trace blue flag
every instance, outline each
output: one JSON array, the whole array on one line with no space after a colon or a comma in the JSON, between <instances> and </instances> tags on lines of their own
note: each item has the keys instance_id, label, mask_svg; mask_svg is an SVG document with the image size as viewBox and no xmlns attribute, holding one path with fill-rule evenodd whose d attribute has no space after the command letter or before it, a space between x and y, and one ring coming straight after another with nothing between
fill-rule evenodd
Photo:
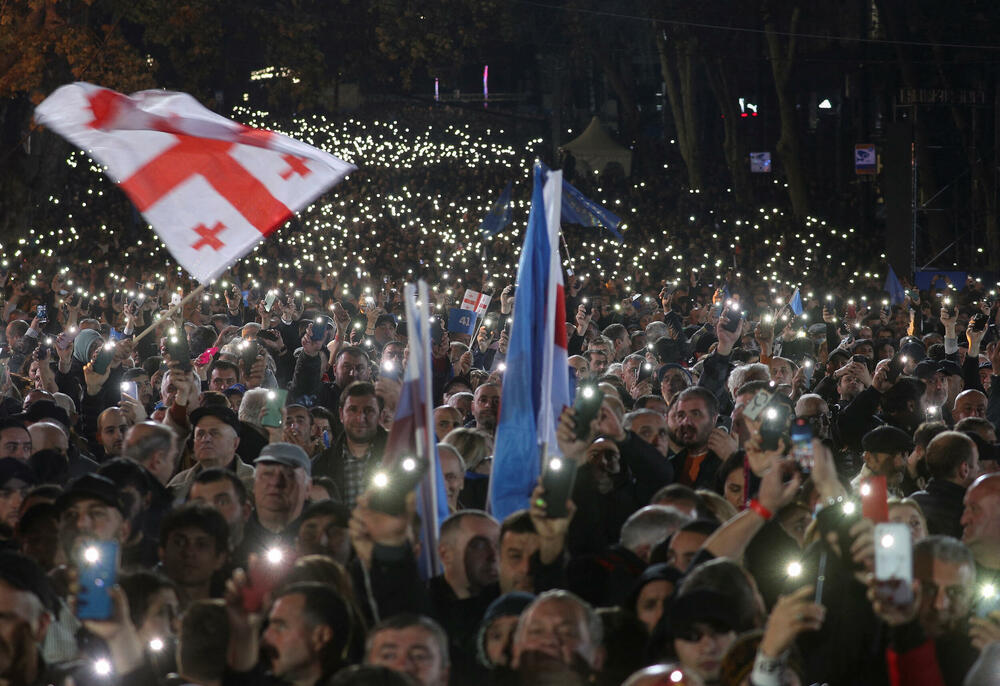
<instances>
[{"instance_id":1,"label":"blue flag","mask_svg":"<svg viewBox=\"0 0 1000 686\"><path fill-rule=\"evenodd\" d=\"M803 307L800 292L797 287L788 303L790 308L796 316L800 316L803 312Z\"/></svg>"},{"instance_id":2,"label":"blue flag","mask_svg":"<svg viewBox=\"0 0 1000 686\"><path fill-rule=\"evenodd\" d=\"M498 200L494 203L490 210L480 224L480 231L488 236L492 236L498 233L512 221L512 182L508 181Z\"/></svg>"},{"instance_id":3,"label":"blue flag","mask_svg":"<svg viewBox=\"0 0 1000 686\"><path fill-rule=\"evenodd\" d=\"M602 226L608 229L619 241L623 241L623 235L617 230L622 220L610 211L585 197L582 193L564 179L562 185L561 222L590 227L597 227ZM549 172L549 168L542 163L542 168L545 173Z\"/></svg>"},{"instance_id":4,"label":"blue flag","mask_svg":"<svg viewBox=\"0 0 1000 686\"><path fill-rule=\"evenodd\" d=\"M884 290L889 294L890 302L894 305L902 304L905 297L905 291L891 265L888 268L888 273L885 282Z\"/></svg>"},{"instance_id":5,"label":"blue flag","mask_svg":"<svg viewBox=\"0 0 1000 686\"><path fill-rule=\"evenodd\" d=\"M456 333L474 335L475 331L477 316L474 311L456 308L449 308L449 313L447 329L449 333Z\"/></svg>"},{"instance_id":6,"label":"blue flag","mask_svg":"<svg viewBox=\"0 0 1000 686\"><path fill-rule=\"evenodd\" d=\"M543 454L550 458L560 453L555 437L555 423L564 406L571 405L568 386L567 340L565 327L564 288L558 251L559 205L561 194L561 172L546 172L536 163L534 170L534 187L527 229L519 263L514 307L496 436L494 461L489 488L489 504L492 514L501 521L512 512L529 507L530 496L540 474Z\"/></svg>"}]
</instances>

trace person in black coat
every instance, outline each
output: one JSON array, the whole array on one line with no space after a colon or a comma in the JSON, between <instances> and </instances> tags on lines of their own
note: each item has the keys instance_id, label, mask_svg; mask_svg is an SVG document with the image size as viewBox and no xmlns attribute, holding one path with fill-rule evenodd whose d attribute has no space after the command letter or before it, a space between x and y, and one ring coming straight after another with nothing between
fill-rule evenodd
<instances>
[{"instance_id":1,"label":"person in black coat","mask_svg":"<svg viewBox=\"0 0 1000 686\"><path fill-rule=\"evenodd\" d=\"M961 540L963 528L960 523L964 507L963 501L967 488L979 474L979 458L976 443L967 435L953 431L946 431L936 436L928 445L925 460L932 477L924 490L913 493L911 497L919 504L927 521L929 533L946 535Z\"/></svg>"}]
</instances>

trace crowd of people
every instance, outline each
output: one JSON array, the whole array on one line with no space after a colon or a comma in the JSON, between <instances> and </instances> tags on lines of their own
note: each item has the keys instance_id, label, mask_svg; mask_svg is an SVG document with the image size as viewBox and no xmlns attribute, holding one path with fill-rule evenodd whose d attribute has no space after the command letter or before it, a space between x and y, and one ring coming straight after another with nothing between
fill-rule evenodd
<instances>
[{"instance_id":1,"label":"crowd of people","mask_svg":"<svg viewBox=\"0 0 1000 686\"><path fill-rule=\"evenodd\" d=\"M752 684L993 684L1000 674L1000 384L992 381L1000 363L1000 303L987 283L936 278L929 288L891 297L853 238L813 222L799 234L768 226L777 209L736 225L737 210L694 220L698 194L651 188L610 176L577 182L587 194L616 188L625 208L645 207L628 231L615 268L584 255L597 230L569 229L577 269L565 279L570 383L598 405L563 408L557 432L560 457L577 465L566 503L554 503L541 480L520 509L499 521L490 514L489 496L505 377L526 372L506 363L514 297L515 232L494 246L507 265L458 273L448 241L431 229L420 242L392 231L392 220L372 214L373 229L325 253L324 237L304 231L272 241L189 300L192 285L139 240L104 232L91 252L5 250L0 433L0 680L18 686L53 684L387 684ZM379 497L379 474L409 355L401 288L417 274L434 280L431 360L437 457L450 515L441 523L435 550L426 550L412 492L395 508ZM494 293L473 334L447 330L447 311L461 305L465 287ZM453 187L486 204L501 175L460 169ZM376 170L344 182L370 181L373 198L408 194L398 171ZM658 211L676 220L667 237L641 219ZM436 554L442 574L422 579L419 558ZM332 201L349 216L351 201Z\"/></svg>"}]
</instances>

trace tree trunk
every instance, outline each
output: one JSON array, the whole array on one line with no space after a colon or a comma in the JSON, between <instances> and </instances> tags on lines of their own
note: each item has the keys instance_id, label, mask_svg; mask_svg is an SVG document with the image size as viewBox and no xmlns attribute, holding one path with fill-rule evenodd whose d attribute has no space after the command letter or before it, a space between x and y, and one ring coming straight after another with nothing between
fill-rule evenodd
<instances>
[{"instance_id":1,"label":"tree trunk","mask_svg":"<svg viewBox=\"0 0 1000 686\"><path fill-rule=\"evenodd\" d=\"M797 43L795 35L800 15L800 9L796 6L792 11L786 34L790 34L785 42L778 34L773 9L765 5L765 32L779 110L781 132L777 145L777 152L784 168L793 212L797 218L802 219L809 215L808 184L801 158L794 94L788 89Z\"/></svg>"},{"instance_id":2,"label":"tree trunk","mask_svg":"<svg viewBox=\"0 0 1000 686\"><path fill-rule=\"evenodd\" d=\"M730 173L733 192L738 201L745 204L752 203L752 193L750 179L748 151L745 140L739 129L740 114L737 107L737 96L729 77L729 70L721 57L716 57L705 65L709 84L723 117L724 138L723 149L726 163Z\"/></svg>"},{"instance_id":3,"label":"tree trunk","mask_svg":"<svg viewBox=\"0 0 1000 686\"><path fill-rule=\"evenodd\" d=\"M662 28L654 25L655 34L662 75L666 89L667 97L674 122L677 143L688 172L689 186L693 189L701 189L703 177L702 162L699 147L698 123L695 97L694 66L689 43L692 39L676 43L674 49L667 45L667 39Z\"/></svg>"}]
</instances>

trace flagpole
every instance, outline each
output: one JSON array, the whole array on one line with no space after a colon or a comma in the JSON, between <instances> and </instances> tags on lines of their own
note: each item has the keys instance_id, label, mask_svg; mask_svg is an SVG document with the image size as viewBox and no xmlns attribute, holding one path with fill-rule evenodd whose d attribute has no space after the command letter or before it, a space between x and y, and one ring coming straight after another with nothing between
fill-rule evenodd
<instances>
[{"instance_id":1,"label":"flagpole","mask_svg":"<svg viewBox=\"0 0 1000 686\"><path fill-rule=\"evenodd\" d=\"M153 322L141 333L132 339L133 344L136 343L154 330L158 326L160 322L167 320L177 311L181 309L190 301L203 292L207 284L203 283L196 288L183 298L176 304L171 306L159 320Z\"/></svg>"},{"instance_id":2,"label":"flagpole","mask_svg":"<svg viewBox=\"0 0 1000 686\"><path fill-rule=\"evenodd\" d=\"M470 350L476 342L478 338L478 334L482 327L486 317L486 312L481 316L476 312L477 324L474 335L470 342ZM495 293L495 287L490 294L490 301L493 302L493 297Z\"/></svg>"}]
</instances>

